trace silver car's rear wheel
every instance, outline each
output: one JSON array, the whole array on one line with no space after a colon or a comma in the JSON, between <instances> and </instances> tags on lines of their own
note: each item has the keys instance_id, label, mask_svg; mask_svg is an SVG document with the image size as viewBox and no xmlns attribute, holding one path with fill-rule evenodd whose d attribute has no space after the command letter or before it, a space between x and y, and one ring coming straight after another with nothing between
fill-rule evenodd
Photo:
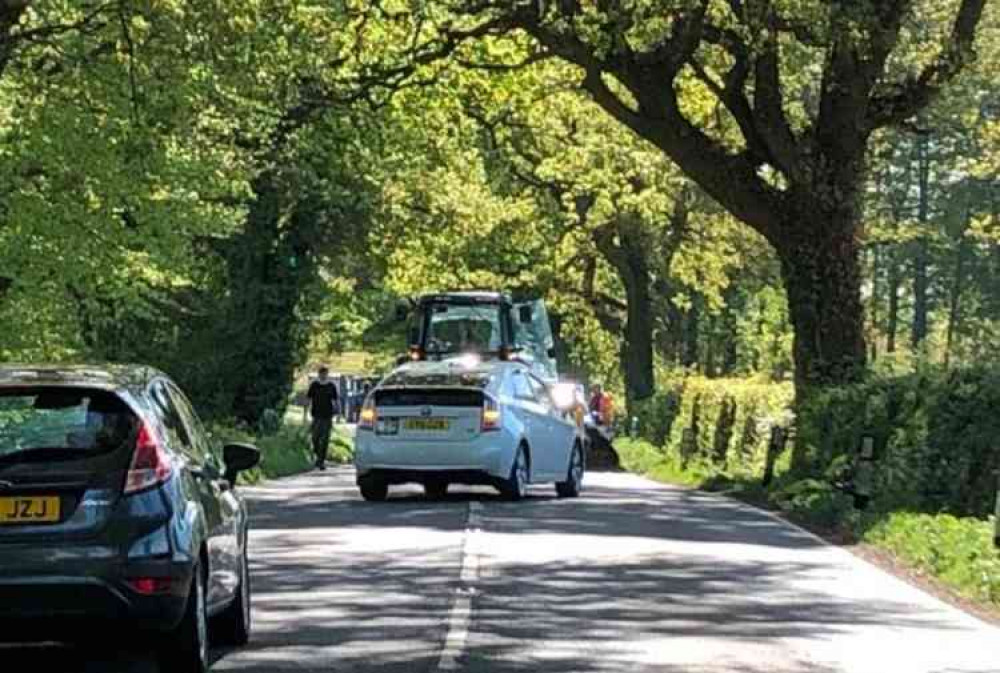
<instances>
[{"instance_id":1,"label":"silver car's rear wheel","mask_svg":"<svg viewBox=\"0 0 1000 673\"><path fill-rule=\"evenodd\" d=\"M501 486L500 491L507 499L515 501L519 500L525 497L530 477L530 467L528 461L527 452L523 444L518 447L509 477Z\"/></svg>"},{"instance_id":2,"label":"silver car's rear wheel","mask_svg":"<svg viewBox=\"0 0 1000 673\"><path fill-rule=\"evenodd\" d=\"M578 497L582 489L582 484L584 472L584 462L582 449L579 445L575 445L571 454L570 463L567 470L567 477L565 481L556 483L557 496L565 498L570 497Z\"/></svg>"}]
</instances>

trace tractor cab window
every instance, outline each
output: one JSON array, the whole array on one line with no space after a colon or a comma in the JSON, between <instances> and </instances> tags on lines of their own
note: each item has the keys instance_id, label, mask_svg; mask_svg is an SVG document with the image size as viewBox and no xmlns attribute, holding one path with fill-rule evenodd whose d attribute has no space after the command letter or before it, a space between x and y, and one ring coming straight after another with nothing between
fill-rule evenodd
<instances>
[{"instance_id":1,"label":"tractor cab window","mask_svg":"<svg viewBox=\"0 0 1000 673\"><path fill-rule=\"evenodd\" d=\"M428 354L493 353L501 349L502 339L499 305L461 305L433 304L428 309L427 329L425 335L426 350Z\"/></svg>"}]
</instances>

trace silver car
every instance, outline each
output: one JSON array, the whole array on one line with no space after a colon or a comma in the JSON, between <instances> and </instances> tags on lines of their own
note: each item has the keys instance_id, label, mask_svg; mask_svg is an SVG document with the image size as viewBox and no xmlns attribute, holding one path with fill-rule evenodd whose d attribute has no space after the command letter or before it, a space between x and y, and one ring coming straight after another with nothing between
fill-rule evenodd
<instances>
[{"instance_id":1,"label":"silver car","mask_svg":"<svg viewBox=\"0 0 1000 673\"><path fill-rule=\"evenodd\" d=\"M380 383L367 398L358 427L355 458L357 482L365 500L385 500L390 484L421 483L430 497L443 497L451 483L493 485L511 500L523 498L528 484L554 483L559 497L575 497L580 493L585 466L583 444L579 428L569 412L558 407L547 385L534 375L524 363L496 360L482 361L474 356L462 356L435 362L415 362L401 366Z\"/></svg>"}]
</instances>

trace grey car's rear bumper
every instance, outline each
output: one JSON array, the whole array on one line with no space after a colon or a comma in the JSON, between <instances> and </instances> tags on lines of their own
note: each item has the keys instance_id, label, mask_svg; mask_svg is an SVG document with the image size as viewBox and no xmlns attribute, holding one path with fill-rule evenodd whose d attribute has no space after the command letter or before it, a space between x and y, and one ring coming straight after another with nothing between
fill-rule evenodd
<instances>
[{"instance_id":1,"label":"grey car's rear bumper","mask_svg":"<svg viewBox=\"0 0 1000 673\"><path fill-rule=\"evenodd\" d=\"M467 485L483 485L496 486L502 481L485 470L467 469L414 469L374 468L357 477L358 485L367 480L377 480L392 485L396 484L417 483L424 484L434 482L444 482Z\"/></svg>"},{"instance_id":2,"label":"grey car's rear bumper","mask_svg":"<svg viewBox=\"0 0 1000 673\"><path fill-rule=\"evenodd\" d=\"M177 627L184 613L190 585L191 570L170 562L158 576L171 576L173 588L169 594L149 596L136 593L122 580L106 580L92 577L42 576L0 577L0 642L27 642L77 640L84 638L100 637L102 627L113 627L119 634L122 629L141 631L168 631Z\"/></svg>"}]
</instances>

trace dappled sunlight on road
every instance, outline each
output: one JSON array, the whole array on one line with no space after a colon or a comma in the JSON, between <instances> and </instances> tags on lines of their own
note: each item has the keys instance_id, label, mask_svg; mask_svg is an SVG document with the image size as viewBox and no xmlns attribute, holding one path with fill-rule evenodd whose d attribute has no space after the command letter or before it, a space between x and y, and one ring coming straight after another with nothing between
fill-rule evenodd
<instances>
[{"instance_id":1,"label":"dappled sunlight on road","mask_svg":"<svg viewBox=\"0 0 1000 673\"><path fill-rule=\"evenodd\" d=\"M469 670L496 672L538 670L549 672L630 671L744 672L905 671L909 673L955 671L978 673L1000 670L992 658L1000 633L808 534L733 501L694 491L660 487L630 475L591 475L586 497L578 502L557 501L526 507L500 502L487 509L479 544L481 579L476 598L474 634L469 647Z\"/></svg>"},{"instance_id":2,"label":"dappled sunlight on road","mask_svg":"<svg viewBox=\"0 0 1000 673\"><path fill-rule=\"evenodd\" d=\"M626 474L590 474L584 497L574 500L555 499L551 487L533 487L526 502L504 502L490 489L460 489L438 502L424 498L421 488L394 488L388 503L367 503L359 499L350 468L337 468L248 489L254 525L251 539L255 633L248 648L213 652L216 671L267 673L347 671L433 672L445 668L481 673L771 673L997 673L995 655L1000 633L840 550L752 508L709 494L661 486ZM111 654L100 649L24 648L4 651L9 656L29 656L33 669L54 673L156 673L156 668L144 654ZM449 643L458 643L453 660L442 656ZM458 596L470 609L455 613Z\"/></svg>"}]
</instances>

